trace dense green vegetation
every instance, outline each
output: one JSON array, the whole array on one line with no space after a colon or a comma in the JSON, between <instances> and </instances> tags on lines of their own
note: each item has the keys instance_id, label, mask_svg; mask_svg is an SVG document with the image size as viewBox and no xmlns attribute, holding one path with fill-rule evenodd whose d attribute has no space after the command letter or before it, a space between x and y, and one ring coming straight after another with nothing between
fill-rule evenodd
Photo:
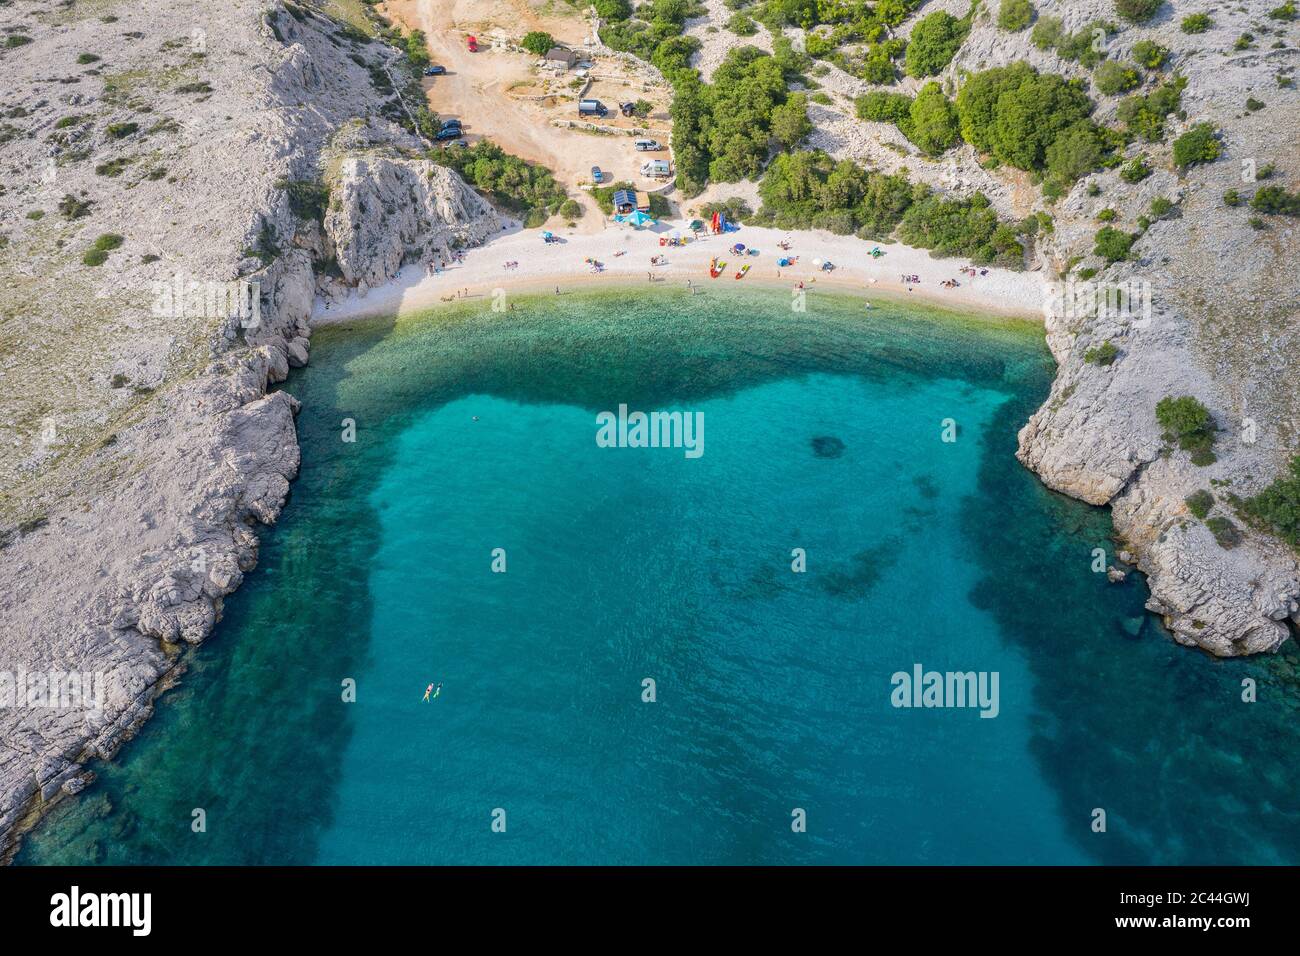
<instances>
[{"instance_id":1,"label":"dense green vegetation","mask_svg":"<svg viewBox=\"0 0 1300 956\"><path fill-rule=\"evenodd\" d=\"M895 229L914 200L925 193L925 187L913 185L906 176L868 172L850 160L835 161L823 151L799 151L776 155L760 183L759 193L764 205L752 222L786 229L817 228L840 234L856 234L863 238L884 239Z\"/></svg>"},{"instance_id":2,"label":"dense green vegetation","mask_svg":"<svg viewBox=\"0 0 1300 956\"><path fill-rule=\"evenodd\" d=\"M550 171L507 153L498 146L488 141L480 141L467 148L429 151L428 157L431 161L453 168L469 182L499 205L520 215L528 227L540 226L551 214L557 213L568 197L562 186L555 181Z\"/></svg>"},{"instance_id":3,"label":"dense green vegetation","mask_svg":"<svg viewBox=\"0 0 1300 956\"><path fill-rule=\"evenodd\" d=\"M1012 268L1022 268L1024 251L1015 228L999 221L988 200L983 194L977 193L968 199L946 199L937 194L930 194L909 206L898 229L898 238L906 244L930 249L933 256L964 256L979 264L994 264Z\"/></svg>"},{"instance_id":4,"label":"dense green vegetation","mask_svg":"<svg viewBox=\"0 0 1300 956\"><path fill-rule=\"evenodd\" d=\"M1208 409L1192 396L1164 397L1157 405L1155 412L1157 422L1164 430L1164 439L1191 453L1191 461L1198 466L1208 465L1216 460L1212 449L1217 427Z\"/></svg>"},{"instance_id":5,"label":"dense green vegetation","mask_svg":"<svg viewBox=\"0 0 1300 956\"><path fill-rule=\"evenodd\" d=\"M1261 492L1245 500L1242 507L1245 515L1259 525L1277 535L1295 548L1300 549L1300 454L1290 460L1288 471Z\"/></svg>"},{"instance_id":6,"label":"dense green vegetation","mask_svg":"<svg viewBox=\"0 0 1300 956\"><path fill-rule=\"evenodd\" d=\"M1026 28L1032 22L1034 15L1034 8L1029 0L1001 0L997 23L1000 28L1013 32L1017 32Z\"/></svg>"},{"instance_id":7,"label":"dense green vegetation","mask_svg":"<svg viewBox=\"0 0 1300 956\"><path fill-rule=\"evenodd\" d=\"M899 239L911 245L931 249L934 255L962 255L982 264L995 263L1016 268L1023 265L1023 248L1014 227L999 220L985 197L979 194L966 200L950 200L931 192L927 185L911 183L906 175L869 172L849 160L836 161L821 151L802 151L775 156L758 189L764 206L750 222L786 228L821 228L840 234L854 234L867 239L886 239L896 228Z\"/></svg>"},{"instance_id":8,"label":"dense green vegetation","mask_svg":"<svg viewBox=\"0 0 1300 956\"><path fill-rule=\"evenodd\" d=\"M969 31L975 6L965 18L960 20L943 11L937 11L926 16L916 23L911 32L905 55L906 68L909 75L915 77L935 76L946 67L956 54Z\"/></svg>"},{"instance_id":9,"label":"dense green vegetation","mask_svg":"<svg viewBox=\"0 0 1300 956\"><path fill-rule=\"evenodd\" d=\"M961 137L957 113L937 82L932 81L924 86L914 98L901 94L877 91L860 97L856 104L858 116L865 120L894 123L904 135L928 155L937 156L958 143Z\"/></svg>"},{"instance_id":10,"label":"dense green vegetation","mask_svg":"<svg viewBox=\"0 0 1300 956\"><path fill-rule=\"evenodd\" d=\"M804 95L786 93L791 64L779 56L770 56L753 47L746 46L733 49L715 72L712 84L703 83L695 71L682 71L676 76L674 101L671 108L674 152L677 164L678 184L686 196L697 194L708 180L729 182L757 177L762 171L773 143L790 149L810 131Z\"/></svg>"},{"instance_id":11,"label":"dense green vegetation","mask_svg":"<svg viewBox=\"0 0 1300 956\"><path fill-rule=\"evenodd\" d=\"M1185 17L1181 22L1181 28L1184 33L1189 34L1197 34L1205 32L1213 25L1213 21L1207 14L1201 13L1197 13Z\"/></svg>"}]
</instances>

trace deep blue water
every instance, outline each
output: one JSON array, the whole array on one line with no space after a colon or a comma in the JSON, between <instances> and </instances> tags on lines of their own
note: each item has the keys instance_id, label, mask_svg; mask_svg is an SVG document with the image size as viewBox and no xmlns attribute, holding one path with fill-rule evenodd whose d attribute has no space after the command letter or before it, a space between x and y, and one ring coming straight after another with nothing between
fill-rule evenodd
<instances>
[{"instance_id":1,"label":"deep blue water","mask_svg":"<svg viewBox=\"0 0 1300 956\"><path fill-rule=\"evenodd\" d=\"M310 368L294 375L304 466L280 525L264 535L261 562L154 718L81 799L63 805L25 843L24 862L185 863L1292 863L1300 861L1295 659L1222 663L1173 645L1144 610L1141 580L1112 585L1090 569L1092 548L1111 549L1108 514L1049 493L1014 460L1015 431L1046 394L1053 369L1038 329L820 295L800 315L777 293L710 290L708 297L639 293L634 305L608 293L525 300L505 316L474 303L419 319L319 331ZM704 453L596 446L596 414L619 407L704 413ZM1000 713L891 707L892 673L925 669L998 672ZM1242 677L1260 680L1260 702L1240 702ZM791 549L806 550L807 572L791 571ZM207 832L191 832L192 809L206 810ZM1094 808L1107 811L1106 833L1091 831ZM506 551L506 573L491 571L494 548ZM356 421L356 442L341 441L344 418ZM794 809L806 812L807 832L791 831ZM356 702L341 700L344 680L356 681ZM505 810L506 832L492 832L494 810ZM428 683L444 684L436 701L421 700ZM956 441L943 441L944 419L956 421ZM642 701L645 679L655 681L656 701Z\"/></svg>"}]
</instances>

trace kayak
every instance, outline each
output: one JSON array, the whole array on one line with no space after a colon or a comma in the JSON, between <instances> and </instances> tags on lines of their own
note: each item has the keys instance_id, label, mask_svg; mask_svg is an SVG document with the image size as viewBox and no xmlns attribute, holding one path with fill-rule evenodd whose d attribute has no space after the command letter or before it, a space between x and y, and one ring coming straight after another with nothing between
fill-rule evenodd
<instances>
[{"instance_id":1,"label":"kayak","mask_svg":"<svg viewBox=\"0 0 1300 956\"><path fill-rule=\"evenodd\" d=\"M721 275L726 265L726 261L718 261L714 266L710 268L710 274L711 278L716 278Z\"/></svg>"},{"instance_id":2,"label":"kayak","mask_svg":"<svg viewBox=\"0 0 1300 956\"><path fill-rule=\"evenodd\" d=\"M750 268L751 267L747 264L741 266L740 270L736 273L734 278L738 280L742 278L746 275Z\"/></svg>"}]
</instances>

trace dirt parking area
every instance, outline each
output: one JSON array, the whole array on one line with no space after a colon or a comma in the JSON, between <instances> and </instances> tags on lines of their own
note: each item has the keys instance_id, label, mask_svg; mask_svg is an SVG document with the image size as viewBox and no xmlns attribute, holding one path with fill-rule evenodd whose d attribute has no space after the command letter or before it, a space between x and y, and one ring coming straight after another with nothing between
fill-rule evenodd
<instances>
[{"instance_id":1,"label":"dirt parking area","mask_svg":"<svg viewBox=\"0 0 1300 956\"><path fill-rule=\"evenodd\" d=\"M587 209L578 227L584 232L603 229L603 216L585 187L591 186L593 165L602 169L604 183L628 180L644 190L661 185L638 174L642 163L651 158L669 158L669 90L646 73L618 58L584 56L590 26L564 3L535 0L391 0L378 9L407 28L424 30L434 64L446 67L447 73L423 81L430 107L442 117L461 119L469 141L486 138L513 154L547 167ZM590 71L539 68L539 57L510 48L532 29L546 31L591 63ZM578 98L599 98L610 111L605 118L578 117ZM643 118L622 117L617 104L639 100L651 103L651 113ZM637 152L632 143L638 134L655 139L666 148L658 152ZM476 36L480 52L470 53L466 36Z\"/></svg>"}]
</instances>

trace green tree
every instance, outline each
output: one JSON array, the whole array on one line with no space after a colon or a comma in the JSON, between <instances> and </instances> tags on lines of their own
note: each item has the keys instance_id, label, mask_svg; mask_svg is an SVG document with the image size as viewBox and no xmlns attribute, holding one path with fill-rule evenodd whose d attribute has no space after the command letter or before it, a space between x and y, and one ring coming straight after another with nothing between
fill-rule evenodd
<instances>
[{"instance_id":1,"label":"green tree","mask_svg":"<svg viewBox=\"0 0 1300 956\"><path fill-rule=\"evenodd\" d=\"M934 76L944 69L956 54L965 38L969 28L969 20L960 20L943 11L938 11L925 16L913 27L906 50L905 59L907 73L914 77Z\"/></svg>"},{"instance_id":2,"label":"green tree","mask_svg":"<svg viewBox=\"0 0 1300 956\"><path fill-rule=\"evenodd\" d=\"M555 46L555 41L549 33L541 31L531 31L524 35L521 44L524 49L537 56L542 56Z\"/></svg>"},{"instance_id":3,"label":"green tree","mask_svg":"<svg viewBox=\"0 0 1300 956\"><path fill-rule=\"evenodd\" d=\"M932 80L920 90L910 106L907 124L903 131L916 146L929 155L937 156L958 143L960 139L960 126L956 112L944 94L939 83Z\"/></svg>"}]
</instances>

